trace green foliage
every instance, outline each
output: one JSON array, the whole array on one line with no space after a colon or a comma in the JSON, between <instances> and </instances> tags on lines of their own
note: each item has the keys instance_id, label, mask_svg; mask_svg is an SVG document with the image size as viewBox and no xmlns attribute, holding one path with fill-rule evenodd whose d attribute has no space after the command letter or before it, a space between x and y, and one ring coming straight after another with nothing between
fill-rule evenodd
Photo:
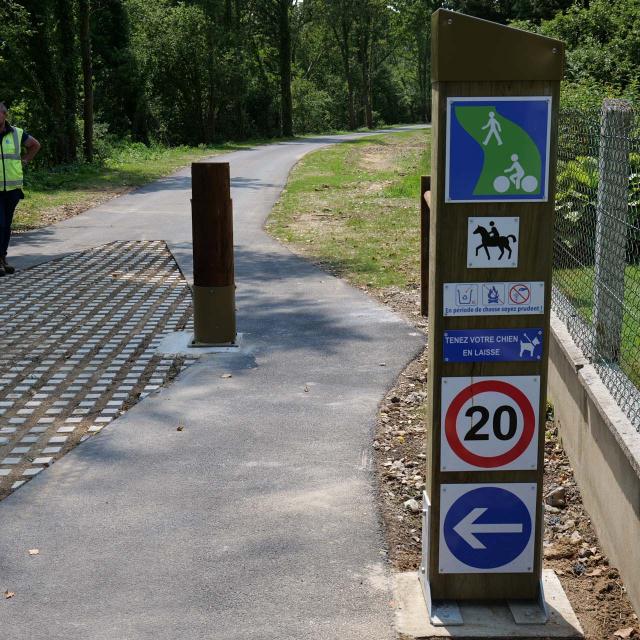
<instances>
[{"instance_id":1,"label":"green foliage","mask_svg":"<svg viewBox=\"0 0 640 640\"><path fill-rule=\"evenodd\" d=\"M531 24L538 24L543 20L550 19L559 12L577 4L577 0L445 0L442 4L447 8L480 18L504 24L516 21L527 21Z\"/></svg>"},{"instance_id":2,"label":"green foliage","mask_svg":"<svg viewBox=\"0 0 640 640\"><path fill-rule=\"evenodd\" d=\"M638 70L640 66L640 4L635 0L592 0L586 7L574 6L564 13L557 14L552 20L541 23L541 33L564 40L567 45L567 79L574 82L593 80L602 86L611 86L621 91L638 80Z\"/></svg>"},{"instance_id":3,"label":"green foliage","mask_svg":"<svg viewBox=\"0 0 640 640\"><path fill-rule=\"evenodd\" d=\"M556 243L573 255L578 255L582 265L594 264L596 211L600 176L598 162L599 126L600 116L598 112L566 110L561 112L559 132L559 151L556 202ZM629 155L628 195L629 199L626 250L627 262L637 264L640 260L640 154L636 150ZM560 263L564 264L566 256L558 255Z\"/></svg>"},{"instance_id":4,"label":"green foliage","mask_svg":"<svg viewBox=\"0 0 640 640\"><path fill-rule=\"evenodd\" d=\"M303 78L295 78L292 83L293 111L293 118L294 130L300 134L330 130L336 127L337 123L331 112L332 102L331 97L327 91L321 89L314 83Z\"/></svg>"},{"instance_id":5,"label":"green foliage","mask_svg":"<svg viewBox=\"0 0 640 640\"><path fill-rule=\"evenodd\" d=\"M576 158L565 162L559 162L556 199L556 216L557 241L567 249L574 252L578 250L581 257L586 264L593 261L594 244L595 206L598 181L598 159L590 156L577 156Z\"/></svg>"},{"instance_id":6,"label":"green foliage","mask_svg":"<svg viewBox=\"0 0 640 640\"><path fill-rule=\"evenodd\" d=\"M219 140L278 136L292 127L295 133L371 127L382 124L430 120L430 14L440 5L566 40L568 47L568 81L563 85L562 105L571 109L598 108L602 97L626 96L636 101L640 93L640 5L637 0L498 0L195 0L85 0L89 3L97 154L103 158L113 136L126 140L171 145L211 143ZM11 103L13 120L33 133L44 145L37 162L41 165L70 164L81 154L82 73L78 33L78 0L5 0L0 6L0 99Z\"/></svg>"}]
</instances>

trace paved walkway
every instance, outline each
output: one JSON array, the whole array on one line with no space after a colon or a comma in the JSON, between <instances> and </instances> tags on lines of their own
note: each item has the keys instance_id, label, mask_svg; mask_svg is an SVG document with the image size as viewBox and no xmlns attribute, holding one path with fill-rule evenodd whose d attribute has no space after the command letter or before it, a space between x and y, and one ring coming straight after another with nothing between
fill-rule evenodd
<instances>
[{"instance_id":1,"label":"paved walkway","mask_svg":"<svg viewBox=\"0 0 640 640\"><path fill-rule=\"evenodd\" d=\"M289 168L303 154L332 140L324 139L267 146L225 156L232 164L238 292L238 328L246 338L242 353L205 356L181 373L170 387L151 395L0 503L0 591L14 591L15 597L0 600L0 635L15 640L260 639L384 640L393 638L391 596L374 496L370 448L378 401L405 364L424 343L407 323L360 292L298 258L262 232L263 222L284 184ZM166 240L185 272L190 273L189 178L186 171L51 228L22 237L14 253L18 266L26 266L116 240Z\"/></svg>"}]
</instances>

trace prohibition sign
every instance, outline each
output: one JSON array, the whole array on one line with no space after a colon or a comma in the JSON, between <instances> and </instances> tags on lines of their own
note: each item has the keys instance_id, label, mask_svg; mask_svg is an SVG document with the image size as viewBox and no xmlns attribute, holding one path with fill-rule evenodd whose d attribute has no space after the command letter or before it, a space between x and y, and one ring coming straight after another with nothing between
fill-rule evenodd
<instances>
[{"instance_id":1,"label":"prohibition sign","mask_svg":"<svg viewBox=\"0 0 640 640\"><path fill-rule=\"evenodd\" d=\"M524 284L515 284L510 287L509 292L509 299L515 304L523 304L527 303L531 296L531 292L529 286Z\"/></svg>"},{"instance_id":2,"label":"prohibition sign","mask_svg":"<svg viewBox=\"0 0 640 640\"><path fill-rule=\"evenodd\" d=\"M507 465L515 460L526 451L534 435L536 426L535 413L530 401L526 395L512 384L499 380L485 380L476 383L472 383L457 394L447 409L445 419L445 434L450 447L460 459L471 465L488 469ZM501 393L516 402L522 413L524 423L522 432L519 439L511 449L499 455L493 456L482 456L468 450L460 439L457 429L457 422L458 416L464 404L473 397L486 392Z\"/></svg>"}]
</instances>

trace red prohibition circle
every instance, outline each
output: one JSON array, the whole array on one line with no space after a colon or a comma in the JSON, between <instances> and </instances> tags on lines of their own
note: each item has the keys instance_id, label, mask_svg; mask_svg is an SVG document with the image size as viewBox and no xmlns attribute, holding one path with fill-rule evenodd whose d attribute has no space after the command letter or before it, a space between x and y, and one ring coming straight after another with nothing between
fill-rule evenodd
<instances>
[{"instance_id":1,"label":"red prohibition circle","mask_svg":"<svg viewBox=\"0 0 640 640\"><path fill-rule=\"evenodd\" d=\"M509 297L511 301L515 304L524 304L530 299L531 293L529 286L522 284L517 284L510 287L509 293ZM525 297L522 301L518 301L513 298L512 293L516 287L521 286L522 286L526 287L528 293L526 299Z\"/></svg>"},{"instance_id":2,"label":"red prohibition circle","mask_svg":"<svg viewBox=\"0 0 640 640\"><path fill-rule=\"evenodd\" d=\"M448 407L445 418L445 435L452 449L461 459L469 464L484 468L492 468L506 465L518 458L528 447L535 432L535 416L533 408L529 400L525 394L514 386L506 382L497 380L488 380L472 384L459 392ZM524 421L523 433L514 447L502 454L495 456L482 456L467 450L459 437L456 426L458 414L465 402L474 396L486 392L496 392L504 394L516 402L522 412Z\"/></svg>"}]
</instances>

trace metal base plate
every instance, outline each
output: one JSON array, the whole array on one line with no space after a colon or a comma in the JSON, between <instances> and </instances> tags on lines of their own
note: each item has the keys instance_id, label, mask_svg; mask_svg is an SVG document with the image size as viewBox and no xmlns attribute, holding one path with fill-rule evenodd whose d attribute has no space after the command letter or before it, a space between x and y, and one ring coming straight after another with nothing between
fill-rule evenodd
<instances>
[{"instance_id":1,"label":"metal base plate","mask_svg":"<svg viewBox=\"0 0 640 640\"><path fill-rule=\"evenodd\" d=\"M168 334L161 342L156 351L158 353L164 355L181 355L189 357L197 357L208 354L217 353L236 353L242 350L245 346L242 333L237 333L235 343L230 344L216 345L194 344L194 336L192 332L181 331Z\"/></svg>"},{"instance_id":2,"label":"metal base plate","mask_svg":"<svg viewBox=\"0 0 640 640\"><path fill-rule=\"evenodd\" d=\"M236 338L235 342L229 343L224 343L220 344L212 343L197 342L193 336L191 340L188 345L189 348L211 348L217 350L213 352L219 352L232 351L240 347L239 340L239 334L236 334Z\"/></svg>"},{"instance_id":3,"label":"metal base plate","mask_svg":"<svg viewBox=\"0 0 640 640\"><path fill-rule=\"evenodd\" d=\"M538 601L506 601L516 624L523 625L547 624L549 617L544 594L544 581L540 582L540 595Z\"/></svg>"},{"instance_id":4,"label":"metal base plate","mask_svg":"<svg viewBox=\"0 0 640 640\"><path fill-rule=\"evenodd\" d=\"M429 556L429 530L430 502L427 493L423 491L422 524L422 560L420 570L420 582L431 623L435 626L464 625L464 622L458 604L454 601L433 601L431 597L431 593L425 564Z\"/></svg>"}]
</instances>

